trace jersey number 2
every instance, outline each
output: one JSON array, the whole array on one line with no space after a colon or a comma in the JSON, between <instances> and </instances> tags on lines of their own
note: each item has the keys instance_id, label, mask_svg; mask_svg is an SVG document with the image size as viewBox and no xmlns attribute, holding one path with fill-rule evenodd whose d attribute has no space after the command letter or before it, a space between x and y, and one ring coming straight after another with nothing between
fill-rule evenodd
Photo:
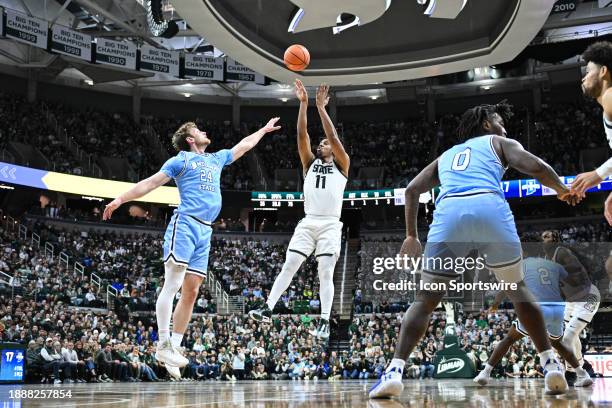
<instances>
[{"instance_id":1,"label":"jersey number 2","mask_svg":"<svg viewBox=\"0 0 612 408\"><path fill-rule=\"evenodd\" d=\"M456 154L454 157L452 165L452 170L461 171L465 170L468 166L470 161L471 155L471 150L472 149L468 148L463 151Z\"/></svg>"},{"instance_id":2,"label":"jersey number 2","mask_svg":"<svg viewBox=\"0 0 612 408\"><path fill-rule=\"evenodd\" d=\"M316 188L320 188L325 189L326 177L326 176L317 175L316 178Z\"/></svg>"}]
</instances>

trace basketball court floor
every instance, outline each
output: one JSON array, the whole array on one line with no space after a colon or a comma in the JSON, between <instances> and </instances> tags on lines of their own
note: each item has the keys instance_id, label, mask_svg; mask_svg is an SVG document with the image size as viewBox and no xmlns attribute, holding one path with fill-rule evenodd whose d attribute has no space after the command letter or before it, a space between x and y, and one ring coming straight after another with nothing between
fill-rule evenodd
<instances>
[{"instance_id":1,"label":"basketball court floor","mask_svg":"<svg viewBox=\"0 0 612 408\"><path fill-rule=\"evenodd\" d=\"M612 378L597 379L593 387L585 389L572 389L564 396L544 396L542 380L495 380L488 387L480 388L470 380L417 380L405 381L405 390L399 400L368 400L367 391L375 381L269 381L169 383L115 383L62 385L58 386L44 385L0 385L0 403L2 408L53 407L69 408L74 407L152 408L223 407L298 407L302 408L339 407L393 408L408 407L441 407L464 406L484 408L505 407L566 407L571 408L612 406ZM47 398L11 399L10 390L71 390L71 397L60 399Z\"/></svg>"}]
</instances>

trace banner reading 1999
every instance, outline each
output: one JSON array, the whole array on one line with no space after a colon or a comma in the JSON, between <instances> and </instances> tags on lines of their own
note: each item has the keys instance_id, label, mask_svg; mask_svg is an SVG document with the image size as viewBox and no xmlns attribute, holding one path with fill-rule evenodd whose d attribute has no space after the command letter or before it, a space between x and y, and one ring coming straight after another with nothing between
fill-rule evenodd
<instances>
[{"instance_id":1,"label":"banner reading 1999","mask_svg":"<svg viewBox=\"0 0 612 408\"><path fill-rule=\"evenodd\" d=\"M6 10L6 15L7 15L5 32L6 36L25 43L32 45L36 47L45 49L47 48L48 34L48 25L47 21L33 17L30 17L10 10Z\"/></svg>"}]
</instances>

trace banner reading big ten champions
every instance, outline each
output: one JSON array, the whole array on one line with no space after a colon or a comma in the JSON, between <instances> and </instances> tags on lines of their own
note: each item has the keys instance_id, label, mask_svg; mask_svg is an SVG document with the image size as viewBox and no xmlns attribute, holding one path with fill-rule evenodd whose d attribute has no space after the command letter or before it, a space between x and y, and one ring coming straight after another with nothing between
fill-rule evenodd
<instances>
[{"instance_id":1,"label":"banner reading big ten champions","mask_svg":"<svg viewBox=\"0 0 612 408\"><path fill-rule=\"evenodd\" d=\"M71 56L88 61L91 61L92 49L92 36L75 31L59 25L54 25L52 28L52 33L51 50L57 53Z\"/></svg>"},{"instance_id":2,"label":"banner reading big ten champions","mask_svg":"<svg viewBox=\"0 0 612 408\"><path fill-rule=\"evenodd\" d=\"M226 75L227 81L236 82L250 82L260 84L265 84L265 77L249 68L230 58L228 58L227 61Z\"/></svg>"},{"instance_id":3,"label":"banner reading big ten champions","mask_svg":"<svg viewBox=\"0 0 612 408\"><path fill-rule=\"evenodd\" d=\"M48 35L48 23L44 20L20 14L11 10L7 10L6 29L6 36L25 43L41 48L46 49L47 47Z\"/></svg>"},{"instance_id":4,"label":"banner reading big ten champions","mask_svg":"<svg viewBox=\"0 0 612 408\"><path fill-rule=\"evenodd\" d=\"M150 72L159 73L166 73L178 77L179 75L179 57L180 53L177 51L170 51L158 49L144 44L141 48L140 70Z\"/></svg>"},{"instance_id":5,"label":"banner reading big ten champions","mask_svg":"<svg viewBox=\"0 0 612 408\"><path fill-rule=\"evenodd\" d=\"M218 81L223 81L223 77L224 63L222 58L216 58L207 56L192 54L185 54L185 72L184 74L186 78L207 79Z\"/></svg>"},{"instance_id":6,"label":"banner reading big ten champions","mask_svg":"<svg viewBox=\"0 0 612 408\"><path fill-rule=\"evenodd\" d=\"M135 70L136 68L137 50L136 45L130 42L124 42L111 40L102 38L97 38L95 62L102 64L122 67Z\"/></svg>"}]
</instances>

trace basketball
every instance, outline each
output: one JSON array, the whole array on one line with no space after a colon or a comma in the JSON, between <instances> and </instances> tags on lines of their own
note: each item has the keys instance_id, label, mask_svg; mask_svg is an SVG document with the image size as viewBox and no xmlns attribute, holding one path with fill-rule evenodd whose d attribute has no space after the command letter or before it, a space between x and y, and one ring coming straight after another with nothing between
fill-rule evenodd
<instances>
[{"instance_id":1,"label":"basketball","mask_svg":"<svg viewBox=\"0 0 612 408\"><path fill-rule=\"evenodd\" d=\"M294 44L287 48L284 54L284 63L290 70L295 71L301 71L305 70L308 66L310 62L310 54L307 48L303 46L298 44Z\"/></svg>"}]
</instances>

